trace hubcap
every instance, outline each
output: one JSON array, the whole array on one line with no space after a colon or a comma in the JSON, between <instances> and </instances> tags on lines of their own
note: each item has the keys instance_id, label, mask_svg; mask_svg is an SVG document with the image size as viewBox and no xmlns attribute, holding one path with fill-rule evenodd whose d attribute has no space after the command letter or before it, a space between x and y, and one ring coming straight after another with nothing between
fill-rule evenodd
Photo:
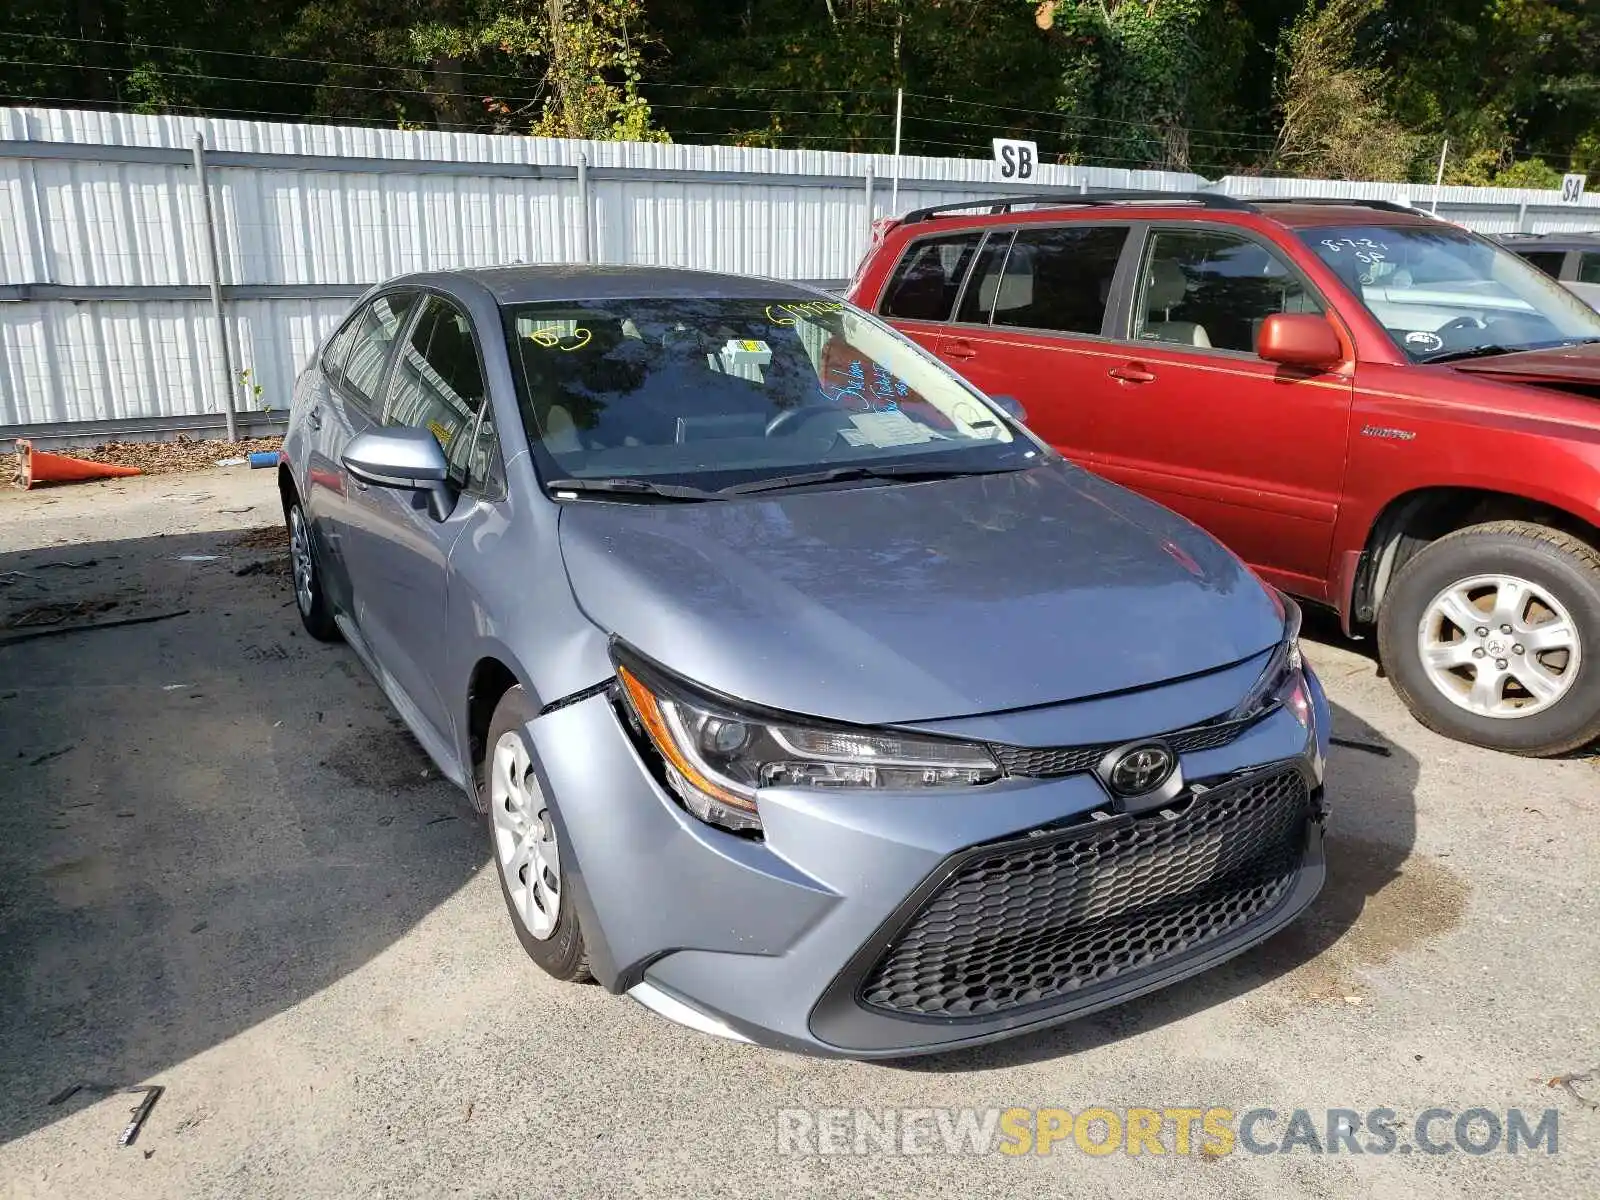
<instances>
[{"instance_id":1,"label":"hubcap","mask_svg":"<svg viewBox=\"0 0 1600 1200\"><path fill-rule=\"evenodd\" d=\"M309 535L301 510L297 506L290 510L290 537L294 587L297 604L302 614L309 616L314 605L314 566Z\"/></svg>"},{"instance_id":2,"label":"hubcap","mask_svg":"<svg viewBox=\"0 0 1600 1200\"><path fill-rule=\"evenodd\" d=\"M1526 717L1545 710L1562 699L1577 679L1583 646L1570 613L1548 589L1521 578L1507 575L1483 575L1460 581L1441 591L1428 606L1418 630L1418 653L1431 682L1451 703L1478 715L1502 719Z\"/></svg>"},{"instance_id":3,"label":"hubcap","mask_svg":"<svg viewBox=\"0 0 1600 1200\"><path fill-rule=\"evenodd\" d=\"M490 772L491 808L498 865L518 918L531 935L543 941L552 935L560 912L560 866L553 821L532 768L531 759L520 732L505 732L494 748Z\"/></svg>"}]
</instances>

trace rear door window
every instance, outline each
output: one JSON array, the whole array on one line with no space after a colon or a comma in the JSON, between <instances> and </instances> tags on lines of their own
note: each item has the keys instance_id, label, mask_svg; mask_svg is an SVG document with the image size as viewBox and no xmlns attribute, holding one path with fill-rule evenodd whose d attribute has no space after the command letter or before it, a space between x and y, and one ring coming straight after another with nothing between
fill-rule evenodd
<instances>
[{"instance_id":1,"label":"rear door window","mask_svg":"<svg viewBox=\"0 0 1600 1200\"><path fill-rule=\"evenodd\" d=\"M402 292L381 296L368 305L356 323L350 352L342 367L347 397L375 419L381 414L380 390L393 345L403 330L408 316L416 300L416 292Z\"/></svg>"},{"instance_id":2,"label":"rear door window","mask_svg":"<svg viewBox=\"0 0 1600 1200\"><path fill-rule=\"evenodd\" d=\"M981 230L954 236L923 239L912 244L897 267L886 291L880 310L884 316L895 319L937 321L949 320L963 279L982 238Z\"/></svg>"},{"instance_id":3,"label":"rear door window","mask_svg":"<svg viewBox=\"0 0 1600 1200\"><path fill-rule=\"evenodd\" d=\"M1580 256L1576 277L1577 282L1592 284L1600 284L1600 251L1585 252Z\"/></svg>"},{"instance_id":4,"label":"rear door window","mask_svg":"<svg viewBox=\"0 0 1600 1200\"><path fill-rule=\"evenodd\" d=\"M988 323L994 310L1000 282L1013 238L1011 231L991 235L985 242L961 296L957 321L965 323Z\"/></svg>"},{"instance_id":5,"label":"rear door window","mask_svg":"<svg viewBox=\"0 0 1600 1200\"><path fill-rule=\"evenodd\" d=\"M1017 232L1002 272L995 282L991 303L993 324L1088 335L1101 334L1109 304L1114 278L1128 235L1128 227L1076 224L1057 228L1024 229ZM984 304L984 285L980 282L978 304Z\"/></svg>"}]
</instances>

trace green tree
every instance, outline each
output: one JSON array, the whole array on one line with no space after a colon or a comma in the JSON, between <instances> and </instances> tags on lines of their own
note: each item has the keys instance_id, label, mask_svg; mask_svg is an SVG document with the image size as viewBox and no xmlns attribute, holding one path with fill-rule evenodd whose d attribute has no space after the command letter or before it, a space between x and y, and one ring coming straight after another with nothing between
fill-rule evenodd
<instances>
[{"instance_id":1,"label":"green tree","mask_svg":"<svg viewBox=\"0 0 1600 1200\"><path fill-rule=\"evenodd\" d=\"M1403 180L1418 151L1417 139L1394 120L1383 102L1389 80L1384 70L1362 63L1363 28L1382 6L1381 0L1312 0L1286 33L1280 47L1280 73L1278 78L1279 132L1272 166L1298 174L1337 179Z\"/></svg>"}]
</instances>

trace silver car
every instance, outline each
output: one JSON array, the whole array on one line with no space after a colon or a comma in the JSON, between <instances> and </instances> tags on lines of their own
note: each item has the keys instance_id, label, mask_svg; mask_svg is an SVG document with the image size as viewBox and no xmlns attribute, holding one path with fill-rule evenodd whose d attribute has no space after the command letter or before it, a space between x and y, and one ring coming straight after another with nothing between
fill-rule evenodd
<instances>
[{"instance_id":1,"label":"silver car","mask_svg":"<svg viewBox=\"0 0 1600 1200\"><path fill-rule=\"evenodd\" d=\"M1039 1029L1181 980L1259 942L1304 910L1322 884L1327 701L1298 649L1298 611L1211 538L1172 513L1072 466L1026 430L1012 404L987 398L878 320L823 293L787 283L658 269L518 267L408 276L369 292L298 381L280 475L300 616L313 636L348 641L440 769L481 811L513 928L535 962L560 980L590 979L706 1033L817 1053L865 1057L933 1052Z\"/></svg>"}]
</instances>

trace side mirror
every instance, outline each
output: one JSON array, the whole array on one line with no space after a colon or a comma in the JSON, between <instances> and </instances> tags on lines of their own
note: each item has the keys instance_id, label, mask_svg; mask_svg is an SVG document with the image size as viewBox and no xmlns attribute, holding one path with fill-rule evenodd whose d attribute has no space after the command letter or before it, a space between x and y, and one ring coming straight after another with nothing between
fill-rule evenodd
<instances>
[{"instance_id":1,"label":"side mirror","mask_svg":"<svg viewBox=\"0 0 1600 1200\"><path fill-rule=\"evenodd\" d=\"M426 493L431 514L436 521L443 521L454 508L456 497L448 478L448 465L438 441L429 430L404 427L389 427L360 434L348 444L341 458L344 467L360 482L386 488Z\"/></svg>"},{"instance_id":2,"label":"side mirror","mask_svg":"<svg viewBox=\"0 0 1600 1200\"><path fill-rule=\"evenodd\" d=\"M1005 413L1020 424L1025 424L1027 419L1026 409L1015 396L1007 395L995 395L990 397L991 401Z\"/></svg>"},{"instance_id":3,"label":"side mirror","mask_svg":"<svg viewBox=\"0 0 1600 1200\"><path fill-rule=\"evenodd\" d=\"M1257 355L1264 360L1289 366L1315 370L1326 370L1340 363L1344 357L1344 351L1338 335L1331 323L1321 315L1306 313L1271 314L1263 321L1257 337Z\"/></svg>"}]
</instances>

